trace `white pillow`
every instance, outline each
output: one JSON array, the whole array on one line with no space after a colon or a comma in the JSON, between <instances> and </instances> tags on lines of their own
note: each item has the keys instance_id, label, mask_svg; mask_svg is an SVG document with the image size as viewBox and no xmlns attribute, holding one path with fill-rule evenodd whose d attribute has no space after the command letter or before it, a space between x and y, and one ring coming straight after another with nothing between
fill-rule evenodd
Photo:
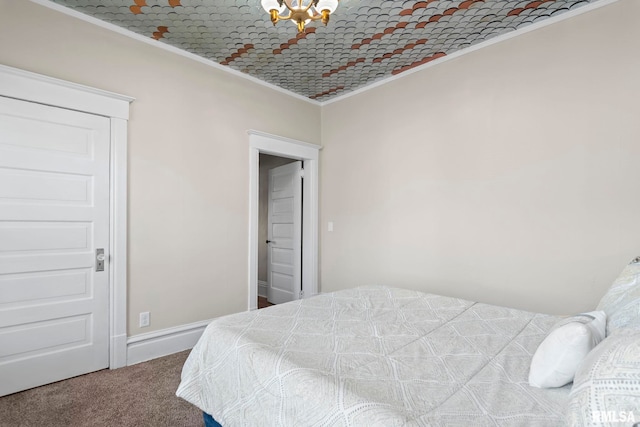
<instances>
[{"instance_id":1,"label":"white pillow","mask_svg":"<svg viewBox=\"0 0 640 427\"><path fill-rule=\"evenodd\" d=\"M576 373L567 408L566 425L571 427L598 426L635 426L640 420L640 333L630 330L621 330L608 337L591 352L581 365Z\"/></svg>"},{"instance_id":2,"label":"white pillow","mask_svg":"<svg viewBox=\"0 0 640 427\"><path fill-rule=\"evenodd\" d=\"M601 310L577 315L561 321L555 325L547 336L539 346L532 359L529 376L529 382L531 386L542 388L561 387L572 381L580 364L591 350L605 337L606 323L606 313Z\"/></svg>"},{"instance_id":3,"label":"white pillow","mask_svg":"<svg viewBox=\"0 0 640 427\"><path fill-rule=\"evenodd\" d=\"M607 314L607 336L616 331L630 328L640 331L640 256L632 261L621 273L601 300L595 310L604 310Z\"/></svg>"}]
</instances>

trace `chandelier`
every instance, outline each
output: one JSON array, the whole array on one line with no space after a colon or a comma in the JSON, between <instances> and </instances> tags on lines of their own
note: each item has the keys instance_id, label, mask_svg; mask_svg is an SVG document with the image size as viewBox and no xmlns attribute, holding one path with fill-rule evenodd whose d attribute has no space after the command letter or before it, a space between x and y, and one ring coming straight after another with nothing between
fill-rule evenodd
<instances>
[{"instance_id":1,"label":"chandelier","mask_svg":"<svg viewBox=\"0 0 640 427\"><path fill-rule=\"evenodd\" d=\"M329 21L330 14L334 12L338 5L339 0L261 0L261 4L264 10L268 12L274 25L280 20L290 20L296 24L299 32L303 32L306 24L312 21L319 20L326 25ZM284 15L282 14L288 10L288 14Z\"/></svg>"}]
</instances>

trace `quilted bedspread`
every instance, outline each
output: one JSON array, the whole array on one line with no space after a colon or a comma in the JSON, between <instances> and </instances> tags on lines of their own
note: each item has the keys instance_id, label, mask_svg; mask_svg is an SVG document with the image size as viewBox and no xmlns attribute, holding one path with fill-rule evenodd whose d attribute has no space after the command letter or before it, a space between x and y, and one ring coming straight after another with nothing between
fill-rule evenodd
<instances>
[{"instance_id":1,"label":"quilted bedspread","mask_svg":"<svg viewBox=\"0 0 640 427\"><path fill-rule=\"evenodd\" d=\"M529 386L527 380L530 361L538 345L558 318L550 316L391 287L372 286L326 294L264 309L219 318L209 325L186 361L177 395L197 406L225 426L547 426L562 425L570 386L557 389L538 389Z\"/></svg>"}]
</instances>

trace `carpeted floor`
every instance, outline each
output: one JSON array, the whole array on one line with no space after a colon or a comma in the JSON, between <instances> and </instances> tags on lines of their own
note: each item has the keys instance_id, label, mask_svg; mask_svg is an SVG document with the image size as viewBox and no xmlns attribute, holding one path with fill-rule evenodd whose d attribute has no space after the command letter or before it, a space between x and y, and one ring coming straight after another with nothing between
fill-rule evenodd
<instances>
[{"instance_id":1,"label":"carpeted floor","mask_svg":"<svg viewBox=\"0 0 640 427\"><path fill-rule=\"evenodd\" d=\"M161 426L182 427L203 426L202 411L174 395L179 383L181 368L189 352L183 352L117 370L104 370L18 393L0 398L0 427L52 427L63 426L67 427L84 426L126 427Z\"/></svg>"}]
</instances>

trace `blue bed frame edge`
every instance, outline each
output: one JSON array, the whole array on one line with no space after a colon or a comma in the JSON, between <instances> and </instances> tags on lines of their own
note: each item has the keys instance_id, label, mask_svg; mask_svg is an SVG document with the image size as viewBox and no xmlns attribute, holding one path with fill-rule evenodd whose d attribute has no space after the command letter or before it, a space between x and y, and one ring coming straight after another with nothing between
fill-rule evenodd
<instances>
[{"instance_id":1,"label":"blue bed frame edge","mask_svg":"<svg viewBox=\"0 0 640 427\"><path fill-rule=\"evenodd\" d=\"M212 416L204 412L203 411L203 415L204 423L205 427L222 427L222 425L217 422Z\"/></svg>"}]
</instances>

